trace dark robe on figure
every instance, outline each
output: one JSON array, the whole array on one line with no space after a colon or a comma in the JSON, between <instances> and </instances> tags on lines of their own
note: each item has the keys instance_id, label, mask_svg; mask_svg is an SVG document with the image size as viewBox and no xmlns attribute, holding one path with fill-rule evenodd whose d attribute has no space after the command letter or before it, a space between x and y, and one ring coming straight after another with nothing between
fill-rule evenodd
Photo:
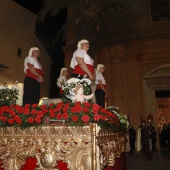
<instances>
[{"instance_id":1,"label":"dark robe on figure","mask_svg":"<svg viewBox=\"0 0 170 170\"><path fill-rule=\"evenodd\" d=\"M151 153L149 139L150 139L149 126L146 126L144 132L145 146L145 155L149 163L151 160Z\"/></svg>"},{"instance_id":2,"label":"dark robe on figure","mask_svg":"<svg viewBox=\"0 0 170 170\"><path fill-rule=\"evenodd\" d=\"M142 152L145 152L145 134L144 136L145 132L145 126L141 126L141 138L142 148Z\"/></svg>"}]
</instances>

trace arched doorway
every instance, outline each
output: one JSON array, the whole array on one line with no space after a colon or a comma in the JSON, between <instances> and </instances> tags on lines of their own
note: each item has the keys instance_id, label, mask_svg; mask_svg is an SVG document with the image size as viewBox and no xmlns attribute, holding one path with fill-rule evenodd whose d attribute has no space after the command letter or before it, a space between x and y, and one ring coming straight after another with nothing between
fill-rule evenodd
<instances>
[{"instance_id":1,"label":"arched doorway","mask_svg":"<svg viewBox=\"0 0 170 170\"><path fill-rule=\"evenodd\" d=\"M164 123L166 123L170 122L170 64L165 64L167 65L162 65L153 69L149 71L144 75L143 75L145 82L145 91L146 89L145 100L146 110L148 114L151 113L154 115L158 128L161 129ZM151 108L151 104L152 106L152 111Z\"/></svg>"}]
</instances>

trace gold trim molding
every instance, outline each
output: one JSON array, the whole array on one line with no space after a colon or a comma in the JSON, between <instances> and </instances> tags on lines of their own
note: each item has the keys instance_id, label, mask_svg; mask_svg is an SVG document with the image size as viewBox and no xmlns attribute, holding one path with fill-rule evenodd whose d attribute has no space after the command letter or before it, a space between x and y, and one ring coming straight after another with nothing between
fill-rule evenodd
<instances>
[{"instance_id":1,"label":"gold trim molding","mask_svg":"<svg viewBox=\"0 0 170 170\"><path fill-rule=\"evenodd\" d=\"M30 127L22 130L18 127L0 127L0 151L1 167L5 170L19 170L25 165L26 159L31 157L37 159L36 170L56 170L57 162L61 160L68 164L67 165L69 170L101 170L107 165L114 166L115 162L115 157L119 157L121 153L125 151L125 134L121 133L114 133L107 130L102 129L96 124L89 124L82 126L75 127L64 124L58 124L54 123L52 124L44 125L37 127Z\"/></svg>"}]
</instances>

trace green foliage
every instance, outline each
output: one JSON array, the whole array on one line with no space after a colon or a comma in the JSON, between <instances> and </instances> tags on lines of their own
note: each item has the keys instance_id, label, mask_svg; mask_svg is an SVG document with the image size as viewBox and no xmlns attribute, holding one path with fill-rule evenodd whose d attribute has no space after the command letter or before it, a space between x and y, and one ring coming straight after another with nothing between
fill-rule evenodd
<instances>
[{"instance_id":1,"label":"green foliage","mask_svg":"<svg viewBox=\"0 0 170 170\"><path fill-rule=\"evenodd\" d=\"M113 106L109 106L108 108L107 106L107 110L111 112L116 115L119 119L120 121L120 125L119 130L126 129L129 127L129 122L126 115L124 115L120 112L118 107Z\"/></svg>"},{"instance_id":2,"label":"green foliage","mask_svg":"<svg viewBox=\"0 0 170 170\"><path fill-rule=\"evenodd\" d=\"M13 104L16 104L16 102L18 98L18 89L13 86L11 87L13 88L9 88L9 87L5 82L2 87L1 85L0 88L0 106L9 106Z\"/></svg>"}]
</instances>

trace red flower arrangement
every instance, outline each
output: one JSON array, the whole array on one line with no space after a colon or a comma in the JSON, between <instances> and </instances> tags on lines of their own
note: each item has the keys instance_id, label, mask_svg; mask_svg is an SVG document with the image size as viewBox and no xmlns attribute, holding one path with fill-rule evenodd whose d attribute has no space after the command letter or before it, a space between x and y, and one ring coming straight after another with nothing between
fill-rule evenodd
<instances>
[{"instance_id":1,"label":"red flower arrangement","mask_svg":"<svg viewBox=\"0 0 170 170\"><path fill-rule=\"evenodd\" d=\"M82 103L80 102L73 103L71 102L66 104L62 102L61 102L57 104L42 105L38 106L38 104L35 104L31 105L27 104L24 106L14 105L8 106L4 106L0 107L0 126L18 126L22 128L25 128L31 126L38 126L45 123L44 120L45 117L49 117L52 121L58 120L62 120L69 124L70 125L79 126L77 125L82 125L85 123L96 123L100 126L102 126L106 128L109 128L115 131L125 131L126 129L120 121L117 115L113 112L105 109L96 104L94 104L87 102Z\"/></svg>"}]
</instances>

